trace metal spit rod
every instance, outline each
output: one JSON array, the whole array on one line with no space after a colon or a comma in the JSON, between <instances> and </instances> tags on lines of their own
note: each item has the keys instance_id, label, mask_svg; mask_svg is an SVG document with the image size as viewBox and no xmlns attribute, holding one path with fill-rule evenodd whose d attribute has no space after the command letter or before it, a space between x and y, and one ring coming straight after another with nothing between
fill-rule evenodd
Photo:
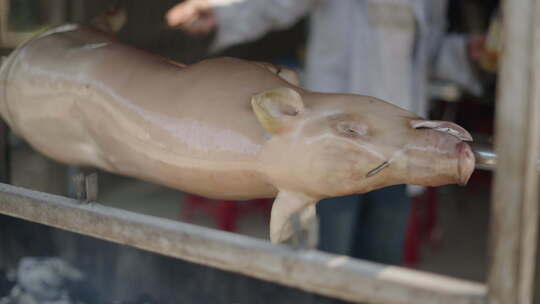
<instances>
[{"instance_id":1,"label":"metal spit rod","mask_svg":"<svg viewBox=\"0 0 540 304\"><path fill-rule=\"evenodd\" d=\"M494 170L497 164L497 155L493 148L490 144L472 143L471 147L475 155L476 161L476 168L482 170L487 170L491 171ZM538 168L540 171L540 159L537 163Z\"/></svg>"},{"instance_id":2,"label":"metal spit rod","mask_svg":"<svg viewBox=\"0 0 540 304\"><path fill-rule=\"evenodd\" d=\"M497 162L497 156L493 149L492 145L487 144L471 143L471 147L474 153L476 160L476 168L483 170L494 170L496 166Z\"/></svg>"}]
</instances>

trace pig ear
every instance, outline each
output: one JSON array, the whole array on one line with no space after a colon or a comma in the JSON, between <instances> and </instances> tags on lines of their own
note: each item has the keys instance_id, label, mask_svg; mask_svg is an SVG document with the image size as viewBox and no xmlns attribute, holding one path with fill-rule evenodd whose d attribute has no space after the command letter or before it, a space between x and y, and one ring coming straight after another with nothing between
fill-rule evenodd
<instances>
[{"instance_id":1,"label":"pig ear","mask_svg":"<svg viewBox=\"0 0 540 304\"><path fill-rule=\"evenodd\" d=\"M284 87L286 88L280 88L268 90L253 96L251 102L253 111L260 123L266 130L272 134L279 134L288 130L291 125L294 118L304 110L304 106L301 95L293 89Z\"/></svg>"}]
</instances>

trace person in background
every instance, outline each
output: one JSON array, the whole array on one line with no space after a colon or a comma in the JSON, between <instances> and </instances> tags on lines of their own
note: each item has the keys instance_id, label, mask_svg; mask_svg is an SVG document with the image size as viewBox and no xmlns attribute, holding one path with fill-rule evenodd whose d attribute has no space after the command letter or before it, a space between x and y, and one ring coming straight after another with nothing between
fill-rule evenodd
<instances>
[{"instance_id":1,"label":"person in background","mask_svg":"<svg viewBox=\"0 0 540 304\"><path fill-rule=\"evenodd\" d=\"M447 1L442 0L225 0L187 0L171 8L165 17L169 25L195 35L203 35L215 31L215 38L211 46L211 51L219 51L235 44L255 40L270 31L288 28L309 13L310 23L304 86L312 90L331 93L350 93L374 96L425 117L427 113L427 91L428 79L435 78L450 81L473 93L479 93L481 88L469 64L472 41L479 41L464 35L449 35L445 33L446 23ZM410 210L410 201L404 184L371 192L367 194L327 199L318 204L318 212L320 219L320 249L327 251L390 264L402 264L402 252Z\"/></svg>"}]
</instances>

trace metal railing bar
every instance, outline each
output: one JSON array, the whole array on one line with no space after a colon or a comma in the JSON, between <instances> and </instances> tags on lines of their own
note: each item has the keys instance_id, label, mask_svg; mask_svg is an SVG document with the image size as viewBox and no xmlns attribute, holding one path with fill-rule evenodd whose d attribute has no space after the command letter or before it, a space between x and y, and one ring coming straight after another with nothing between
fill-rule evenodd
<instances>
[{"instance_id":1,"label":"metal railing bar","mask_svg":"<svg viewBox=\"0 0 540 304\"><path fill-rule=\"evenodd\" d=\"M138 248L191 262L242 274L247 276L278 283L322 295L355 302L401 304L409 303L420 304L436 303L469 304L486 303L486 288L483 284L392 266L387 266L336 255L328 254L314 250L295 250L285 245L273 245L267 241L170 220L130 212L93 203L83 204L76 200L21 188L5 184L0 184L0 213L7 215Z\"/></svg>"}]
</instances>

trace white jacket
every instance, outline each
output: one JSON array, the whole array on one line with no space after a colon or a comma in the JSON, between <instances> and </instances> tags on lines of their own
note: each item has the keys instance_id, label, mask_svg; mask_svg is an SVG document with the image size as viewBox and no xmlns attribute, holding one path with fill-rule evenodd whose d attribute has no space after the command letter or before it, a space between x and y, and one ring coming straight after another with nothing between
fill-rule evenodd
<instances>
[{"instance_id":1,"label":"white jacket","mask_svg":"<svg viewBox=\"0 0 540 304\"><path fill-rule=\"evenodd\" d=\"M477 94L480 88L468 64L465 36L445 34L447 5L446 0L212 0L217 7L218 28L212 50L219 50L235 44L256 39L272 30L287 28L310 12L310 31L307 54L305 86L310 89L325 92L354 93L375 96L425 117L427 109L426 82L431 77L453 82Z\"/></svg>"}]
</instances>

